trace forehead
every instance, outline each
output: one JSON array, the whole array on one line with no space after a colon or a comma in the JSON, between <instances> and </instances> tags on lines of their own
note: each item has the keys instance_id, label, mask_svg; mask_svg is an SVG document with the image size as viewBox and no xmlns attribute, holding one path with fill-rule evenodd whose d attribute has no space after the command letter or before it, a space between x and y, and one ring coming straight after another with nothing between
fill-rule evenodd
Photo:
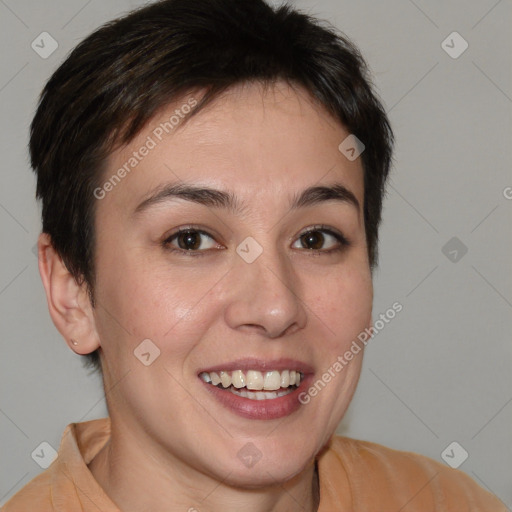
<instances>
[{"instance_id":1,"label":"forehead","mask_svg":"<svg viewBox=\"0 0 512 512\"><path fill-rule=\"evenodd\" d=\"M263 205L319 183L342 182L363 203L363 172L360 158L350 162L337 148L349 134L345 128L322 108L303 90L284 83L278 83L266 88L258 84L247 84L231 88L195 115L187 118L202 95L189 94L160 110L131 142L110 155L103 183L118 174L122 175L110 189L106 203L124 211L133 210L144 195L161 184L172 182L190 182L233 191L245 202Z\"/></svg>"}]
</instances>

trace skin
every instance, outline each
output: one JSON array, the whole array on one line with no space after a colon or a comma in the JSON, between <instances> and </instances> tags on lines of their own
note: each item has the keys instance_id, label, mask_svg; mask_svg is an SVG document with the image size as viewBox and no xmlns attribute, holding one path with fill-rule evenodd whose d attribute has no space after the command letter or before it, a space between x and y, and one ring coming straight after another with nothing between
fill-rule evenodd
<instances>
[{"instance_id":1,"label":"skin","mask_svg":"<svg viewBox=\"0 0 512 512\"><path fill-rule=\"evenodd\" d=\"M165 137L106 197L96 202L96 308L90 308L85 287L77 285L43 233L39 240L40 269L52 319L72 350L83 355L101 347L106 398L112 425L111 440L89 465L91 472L115 503L125 511L220 510L268 511L317 510L318 502L314 458L328 442L351 401L361 370L362 351L312 400L287 417L273 420L257 420L240 417L213 399L197 376L202 369L243 357L271 358L290 357L313 365L316 379L342 355L361 331L370 327L373 293L362 211L348 202L330 201L290 211L290 196L312 185L344 184L364 204L363 170L360 157L351 163L337 148L349 133L301 89L279 82L267 90L256 84L234 87ZM182 181L229 190L245 205L240 213L178 199L163 202L134 217L133 209L159 184ZM215 238L202 237L203 257L166 250L161 243L179 228L197 224ZM122 166L158 124L186 102L187 98L160 112L129 145L111 154L106 179ZM300 236L315 224L323 224L343 234L351 244L345 248L328 235L314 252ZM236 246L249 235L263 247L263 253L250 265L236 253ZM147 367L132 352L147 337L159 348L160 356ZM263 454L260 461L248 469L236 454L249 441ZM340 246L341 251L325 252Z\"/></svg>"}]
</instances>

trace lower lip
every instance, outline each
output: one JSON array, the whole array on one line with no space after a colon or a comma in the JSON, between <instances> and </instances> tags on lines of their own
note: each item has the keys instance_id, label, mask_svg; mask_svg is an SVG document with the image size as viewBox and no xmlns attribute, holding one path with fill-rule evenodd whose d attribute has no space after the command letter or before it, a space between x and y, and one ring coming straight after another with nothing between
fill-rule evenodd
<instances>
[{"instance_id":1,"label":"lower lip","mask_svg":"<svg viewBox=\"0 0 512 512\"><path fill-rule=\"evenodd\" d=\"M300 394L303 390L308 388L308 383L311 379L313 375L306 375L298 387L286 395L274 399L258 400L254 400L236 395L230 391L221 389L211 384L201 381L206 388L222 405L240 416L250 419L269 420L281 418L289 415L298 410L302 405L298 398Z\"/></svg>"}]
</instances>

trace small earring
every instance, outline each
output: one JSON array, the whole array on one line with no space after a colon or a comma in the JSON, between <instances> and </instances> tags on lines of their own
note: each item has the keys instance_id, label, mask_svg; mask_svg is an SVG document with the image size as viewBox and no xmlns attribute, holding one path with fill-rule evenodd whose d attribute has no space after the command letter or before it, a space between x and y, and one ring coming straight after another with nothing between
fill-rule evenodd
<instances>
[{"instance_id":1,"label":"small earring","mask_svg":"<svg viewBox=\"0 0 512 512\"><path fill-rule=\"evenodd\" d=\"M73 339L69 340L73 343L72 344L76 346L77 344L78 346L78 342Z\"/></svg>"}]
</instances>

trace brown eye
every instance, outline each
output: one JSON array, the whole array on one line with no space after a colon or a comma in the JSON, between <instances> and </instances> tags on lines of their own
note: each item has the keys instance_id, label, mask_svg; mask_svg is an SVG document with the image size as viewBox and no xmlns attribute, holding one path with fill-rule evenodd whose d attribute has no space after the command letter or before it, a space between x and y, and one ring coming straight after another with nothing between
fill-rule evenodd
<instances>
[{"instance_id":1,"label":"brown eye","mask_svg":"<svg viewBox=\"0 0 512 512\"><path fill-rule=\"evenodd\" d=\"M293 247L296 248L327 253L333 251L340 250L349 245L348 240L341 234L325 228L320 229L316 228L308 231L302 234L295 243Z\"/></svg>"},{"instance_id":2,"label":"brown eye","mask_svg":"<svg viewBox=\"0 0 512 512\"><path fill-rule=\"evenodd\" d=\"M164 242L165 246L169 246L173 249L189 252L194 251L199 251L203 252L209 249L215 248L218 245L212 237L206 232L194 229L189 229L183 230L177 232L171 236Z\"/></svg>"},{"instance_id":3,"label":"brown eye","mask_svg":"<svg viewBox=\"0 0 512 512\"><path fill-rule=\"evenodd\" d=\"M185 250L198 250L201 244L201 236L196 232L182 232L176 238L179 248Z\"/></svg>"},{"instance_id":4,"label":"brown eye","mask_svg":"<svg viewBox=\"0 0 512 512\"><path fill-rule=\"evenodd\" d=\"M305 234L301 236L301 241L304 247L308 249L321 250L324 243L324 237L322 233L318 231L310 232Z\"/></svg>"}]
</instances>

